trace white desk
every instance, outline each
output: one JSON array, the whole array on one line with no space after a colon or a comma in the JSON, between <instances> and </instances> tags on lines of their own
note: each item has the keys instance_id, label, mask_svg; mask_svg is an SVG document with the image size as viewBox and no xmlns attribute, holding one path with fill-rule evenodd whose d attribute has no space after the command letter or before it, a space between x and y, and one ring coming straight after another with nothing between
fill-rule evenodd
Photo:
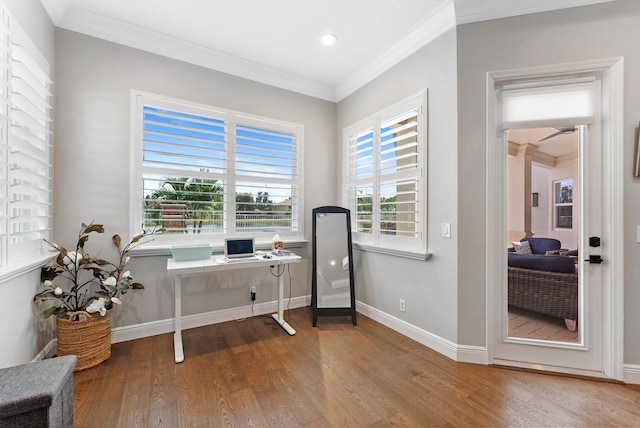
<instances>
[{"instance_id":1,"label":"white desk","mask_svg":"<svg viewBox=\"0 0 640 428\"><path fill-rule=\"evenodd\" d=\"M175 302L175 325L174 342L175 362L178 363L184 361L184 354L181 331L181 299L182 277L227 270L276 266L300 262L301 257L294 254L283 256L274 256L270 259L264 259L226 263L221 256L213 256L208 259L203 260L176 262L173 258L169 258L167 262L167 271L174 276ZM297 332L283 319L284 305L284 287L283 274L278 277L278 289L277 313L272 315L276 322L290 335L294 335Z\"/></svg>"}]
</instances>

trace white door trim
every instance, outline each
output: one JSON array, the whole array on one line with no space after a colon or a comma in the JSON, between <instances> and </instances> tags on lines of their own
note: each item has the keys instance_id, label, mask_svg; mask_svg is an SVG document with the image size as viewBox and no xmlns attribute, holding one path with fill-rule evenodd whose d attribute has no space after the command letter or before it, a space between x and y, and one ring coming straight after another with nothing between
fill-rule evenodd
<instances>
[{"instance_id":1,"label":"white door trim","mask_svg":"<svg viewBox=\"0 0 640 428\"><path fill-rule=\"evenodd\" d=\"M623 58L605 59L538 67L488 72L486 80L486 240L486 310L487 364L494 364L496 343L500 339L494 322L495 300L494 284L506 284L506 253L504 246L507 221L506 196L507 186L505 160L506 148L502 140L501 118L499 113L496 86L512 80L530 79L537 80L568 77L579 74L602 74L602 116L603 155L605 172L608 176L607 187L603 189L603 223L612 239L603 246L603 255L607 264L603 283L608 285L603 292L603 377L620 380L624 377L623 355L624 347L624 315L623 196Z\"/></svg>"}]
</instances>

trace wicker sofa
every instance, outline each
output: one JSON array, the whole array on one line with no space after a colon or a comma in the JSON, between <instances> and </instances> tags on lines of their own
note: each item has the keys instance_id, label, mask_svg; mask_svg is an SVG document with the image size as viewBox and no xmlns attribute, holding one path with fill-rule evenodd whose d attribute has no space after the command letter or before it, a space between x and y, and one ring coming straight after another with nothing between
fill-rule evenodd
<instances>
[{"instance_id":1,"label":"wicker sofa","mask_svg":"<svg viewBox=\"0 0 640 428\"><path fill-rule=\"evenodd\" d=\"M564 319L568 329L575 331L577 326L578 310L578 276L573 259L564 255L547 255L548 248L544 254L535 253L535 244L531 241L531 248L534 253L529 255L517 254L509 251L508 258L508 304L517 307ZM530 240L547 238L527 238ZM557 244L559 250L559 240Z\"/></svg>"}]
</instances>

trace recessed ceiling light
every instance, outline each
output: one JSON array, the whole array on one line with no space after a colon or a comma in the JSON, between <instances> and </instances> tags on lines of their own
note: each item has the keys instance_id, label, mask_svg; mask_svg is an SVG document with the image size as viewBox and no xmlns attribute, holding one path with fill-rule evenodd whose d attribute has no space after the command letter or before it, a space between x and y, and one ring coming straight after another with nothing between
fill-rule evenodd
<instances>
[{"instance_id":1,"label":"recessed ceiling light","mask_svg":"<svg viewBox=\"0 0 640 428\"><path fill-rule=\"evenodd\" d=\"M328 34L323 35L321 39L321 43L326 46L330 46L334 44L337 40L337 39L336 35L330 33L326 33Z\"/></svg>"}]
</instances>

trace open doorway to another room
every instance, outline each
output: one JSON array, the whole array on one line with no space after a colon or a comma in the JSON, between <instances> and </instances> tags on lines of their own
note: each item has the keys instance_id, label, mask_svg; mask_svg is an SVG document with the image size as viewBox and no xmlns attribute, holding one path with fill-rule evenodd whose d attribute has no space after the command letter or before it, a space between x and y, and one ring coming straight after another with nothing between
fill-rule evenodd
<instances>
[{"instance_id":1,"label":"open doorway to another room","mask_svg":"<svg viewBox=\"0 0 640 428\"><path fill-rule=\"evenodd\" d=\"M523 339L574 343L579 342L578 307L579 303L578 290L579 194L580 185L579 162L579 126L560 126L555 128L511 129L505 132L508 146L508 192L507 196L508 234L508 336Z\"/></svg>"}]
</instances>

